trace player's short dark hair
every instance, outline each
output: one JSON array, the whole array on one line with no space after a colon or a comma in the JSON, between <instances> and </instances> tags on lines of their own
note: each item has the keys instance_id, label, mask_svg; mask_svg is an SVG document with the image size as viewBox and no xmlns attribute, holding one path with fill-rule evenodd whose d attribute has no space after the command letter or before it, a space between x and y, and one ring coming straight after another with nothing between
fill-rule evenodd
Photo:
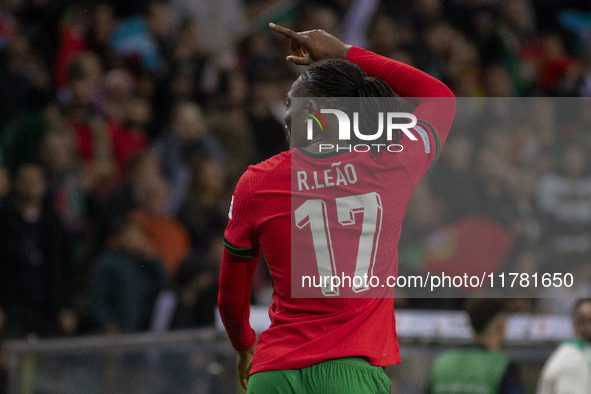
<instances>
[{"instance_id":1,"label":"player's short dark hair","mask_svg":"<svg viewBox=\"0 0 591 394\"><path fill-rule=\"evenodd\" d=\"M376 77L370 77L357 65L347 60L335 59L327 59L313 64L309 69L300 76L299 82L304 94L311 97L355 97L364 98L360 101L361 109L372 107L367 113L376 112L400 112L402 107L396 99L393 91L384 81ZM375 127L372 123L375 119L370 116L364 120L369 130ZM402 137L400 129L394 131L395 143L399 143ZM383 133L382 138L375 142L387 144L386 133ZM371 100L371 98L390 98L390 100ZM363 143L363 141L351 141L357 143Z\"/></svg>"},{"instance_id":2,"label":"player's short dark hair","mask_svg":"<svg viewBox=\"0 0 591 394\"><path fill-rule=\"evenodd\" d=\"M493 299L483 298L481 299L473 299L469 300L465 308L470 320L470 323L475 333L480 334L484 332L492 321L500 314L505 312L505 308L506 306L504 301L499 299Z\"/></svg>"},{"instance_id":3,"label":"player's short dark hair","mask_svg":"<svg viewBox=\"0 0 591 394\"><path fill-rule=\"evenodd\" d=\"M591 298L580 298L582 299L577 299L574 305L572 310L572 314L573 318L575 318L579 310L582 305L587 303L591 303Z\"/></svg>"}]
</instances>

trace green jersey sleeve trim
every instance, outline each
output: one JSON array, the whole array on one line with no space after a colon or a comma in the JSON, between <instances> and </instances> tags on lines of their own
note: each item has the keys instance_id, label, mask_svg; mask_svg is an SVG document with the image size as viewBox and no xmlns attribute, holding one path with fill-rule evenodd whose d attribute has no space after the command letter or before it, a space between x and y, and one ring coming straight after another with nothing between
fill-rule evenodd
<instances>
[{"instance_id":1,"label":"green jersey sleeve trim","mask_svg":"<svg viewBox=\"0 0 591 394\"><path fill-rule=\"evenodd\" d=\"M253 248L241 248L236 246L231 243L225 238L223 244L225 249L231 254L237 257L251 258L256 256L256 250Z\"/></svg>"},{"instance_id":2,"label":"green jersey sleeve trim","mask_svg":"<svg viewBox=\"0 0 591 394\"><path fill-rule=\"evenodd\" d=\"M427 173L429 173L438 161L440 154L441 142L440 137L437 131L434 126L429 123L428 121L420 119L417 123L419 123L423 124L428 127L431 131L435 140L435 157L433 161L429 167L427 171Z\"/></svg>"}]
</instances>

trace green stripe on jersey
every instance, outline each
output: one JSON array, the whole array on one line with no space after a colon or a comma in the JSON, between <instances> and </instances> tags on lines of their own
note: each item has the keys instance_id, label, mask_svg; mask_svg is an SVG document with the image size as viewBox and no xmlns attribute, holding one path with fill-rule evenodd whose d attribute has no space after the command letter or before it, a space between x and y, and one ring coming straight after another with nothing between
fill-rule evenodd
<instances>
[{"instance_id":1,"label":"green stripe on jersey","mask_svg":"<svg viewBox=\"0 0 591 394\"><path fill-rule=\"evenodd\" d=\"M223 244L225 249L231 254L238 257L251 258L255 256L256 254L256 250L252 248L242 248L235 246L226 239L224 237L224 241Z\"/></svg>"}]
</instances>

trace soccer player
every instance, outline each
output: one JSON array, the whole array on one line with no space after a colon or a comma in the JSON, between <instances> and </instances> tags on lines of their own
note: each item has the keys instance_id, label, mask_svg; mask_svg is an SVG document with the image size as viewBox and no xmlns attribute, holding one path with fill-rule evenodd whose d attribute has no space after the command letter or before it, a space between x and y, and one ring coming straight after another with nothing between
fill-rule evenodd
<instances>
[{"instance_id":1,"label":"soccer player","mask_svg":"<svg viewBox=\"0 0 591 394\"><path fill-rule=\"evenodd\" d=\"M576 338L562 343L553 353L543 367L538 384L537 394L582 394L591 392L591 298L578 299L573 308L573 326Z\"/></svg>"},{"instance_id":2,"label":"soccer player","mask_svg":"<svg viewBox=\"0 0 591 394\"><path fill-rule=\"evenodd\" d=\"M364 294L363 289L340 289L345 298L318 291L317 298L292 298L293 266L318 266L316 273L327 264L338 272L359 264L381 275L397 275L397 246L404 214L411 193L422 177L435 162L451 126L455 110L455 97L443 83L412 67L344 43L321 29L298 33L271 23L271 29L291 39L292 54L286 60L311 67L295 81L287 96L286 124L291 149L247 169L234 191L225 237L218 304L223 323L233 346L238 352L237 362L241 384L251 393L390 393L390 383L382 368L400 362L392 297L354 297L355 293ZM405 149L397 153L374 149L365 153L343 150L321 152L321 144L340 146L333 123L309 140L301 130L296 130L292 115L304 109L291 107L298 97L390 97L394 103L394 94L410 98L417 105L413 115L419 120L411 131L413 138L396 139ZM273 303L269 310L271 326L257 337L249 324L249 300L253 275L261 252L267 264L273 281ZM318 105L312 100L307 108L317 111ZM324 227L311 229L320 222Z\"/></svg>"}]
</instances>

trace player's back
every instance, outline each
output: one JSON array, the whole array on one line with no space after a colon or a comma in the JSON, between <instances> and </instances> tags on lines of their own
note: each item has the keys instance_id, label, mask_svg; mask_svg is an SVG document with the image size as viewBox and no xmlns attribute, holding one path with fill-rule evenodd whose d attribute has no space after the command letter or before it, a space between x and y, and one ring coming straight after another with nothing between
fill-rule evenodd
<instances>
[{"instance_id":1,"label":"player's back","mask_svg":"<svg viewBox=\"0 0 591 394\"><path fill-rule=\"evenodd\" d=\"M271 328L260 335L253 370L302 368L326 359L351 356L367 357L374 365L389 365L399 362L393 307L393 288L386 283L387 277L397 275L397 246L402 221L408 200L416 182L407 170L409 163L402 154L383 152L374 157L369 153L352 152L317 154L301 149L293 149L248 169L246 177L251 198L249 209L255 218L256 239L271 273L274 289L274 302L270 309ZM369 283L367 278L378 278Z\"/></svg>"}]
</instances>

